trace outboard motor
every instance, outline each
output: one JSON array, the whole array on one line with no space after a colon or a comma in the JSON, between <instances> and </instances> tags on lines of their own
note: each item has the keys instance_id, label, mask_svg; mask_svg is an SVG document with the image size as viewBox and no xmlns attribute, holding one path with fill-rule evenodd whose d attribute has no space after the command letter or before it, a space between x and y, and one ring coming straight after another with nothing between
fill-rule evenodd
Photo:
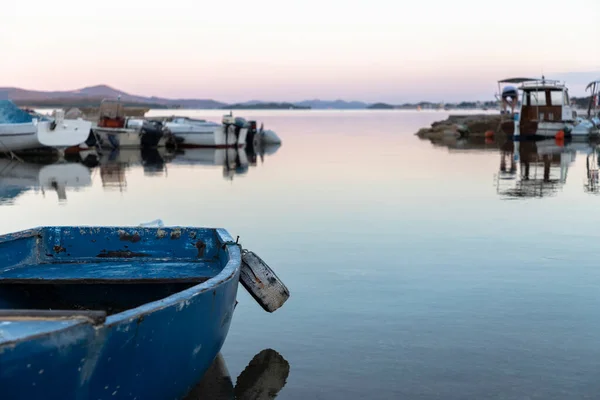
<instances>
[{"instance_id":1,"label":"outboard motor","mask_svg":"<svg viewBox=\"0 0 600 400\"><path fill-rule=\"evenodd\" d=\"M162 122L153 120L144 120L141 127L140 132L141 137L140 142L142 148L152 148L157 147L164 134Z\"/></svg>"},{"instance_id":2,"label":"outboard motor","mask_svg":"<svg viewBox=\"0 0 600 400\"><path fill-rule=\"evenodd\" d=\"M240 131L247 126L247 122L244 118L238 117L236 117L234 121L234 127L235 125L234 133L236 137L236 144L240 145L239 141Z\"/></svg>"},{"instance_id":3,"label":"outboard motor","mask_svg":"<svg viewBox=\"0 0 600 400\"><path fill-rule=\"evenodd\" d=\"M257 122L253 120L249 121L248 122L248 130L246 138L246 143L247 147L252 147L254 138L257 133Z\"/></svg>"}]
</instances>

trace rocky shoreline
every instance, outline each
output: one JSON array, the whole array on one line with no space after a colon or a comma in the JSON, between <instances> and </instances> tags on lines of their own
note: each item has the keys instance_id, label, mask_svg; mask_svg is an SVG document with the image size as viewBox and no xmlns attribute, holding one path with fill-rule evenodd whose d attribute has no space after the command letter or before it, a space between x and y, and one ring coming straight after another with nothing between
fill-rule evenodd
<instances>
[{"instance_id":1,"label":"rocky shoreline","mask_svg":"<svg viewBox=\"0 0 600 400\"><path fill-rule=\"evenodd\" d=\"M446 120L433 122L430 127L421 129L415 134L423 139L441 140L445 137L452 137L467 136L473 138L482 138L500 135L505 136L506 134L502 129L503 116L499 114L475 114L471 115L450 115Z\"/></svg>"}]
</instances>

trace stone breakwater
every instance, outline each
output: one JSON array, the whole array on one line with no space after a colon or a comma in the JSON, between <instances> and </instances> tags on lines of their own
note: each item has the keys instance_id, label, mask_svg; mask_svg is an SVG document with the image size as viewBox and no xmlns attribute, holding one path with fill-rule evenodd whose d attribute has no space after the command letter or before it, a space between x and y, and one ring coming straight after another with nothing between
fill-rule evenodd
<instances>
[{"instance_id":1,"label":"stone breakwater","mask_svg":"<svg viewBox=\"0 0 600 400\"><path fill-rule=\"evenodd\" d=\"M446 136L457 136L466 131L469 137L485 137L487 132L492 131L496 135L505 135L500 124L505 120L501 114L475 114L473 115L450 115L446 120L433 122L430 127L421 129L415 134L424 139L441 139Z\"/></svg>"}]
</instances>

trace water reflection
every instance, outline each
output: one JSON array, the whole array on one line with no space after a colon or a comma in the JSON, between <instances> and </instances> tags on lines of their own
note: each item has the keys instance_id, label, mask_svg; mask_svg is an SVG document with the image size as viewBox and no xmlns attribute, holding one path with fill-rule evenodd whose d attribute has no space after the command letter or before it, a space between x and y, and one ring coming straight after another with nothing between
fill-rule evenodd
<instances>
[{"instance_id":1,"label":"water reflection","mask_svg":"<svg viewBox=\"0 0 600 400\"><path fill-rule=\"evenodd\" d=\"M222 168L223 177L232 181L235 175L242 175L247 173L249 165L247 153L243 150L233 149L183 149L178 151L176 156L173 161L173 164L189 166L218 166Z\"/></svg>"},{"instance_id":2,"label":"water reflection","mask_svg":"<svg viewBox=\"0 0 600 400\"><path fill-rule=\"evenodd\" d=\"M184 400L198 400L202 399L221 400L264 400L275 399L286 383L290 369L289 363L278 353L271 349L265 349L255 355L238 378L234 386L223 356L219 353L199 384L186 396Z\"/></svg>"},{"instance_id":3,"label":"water reflection","mask_svg":"<svg viewBox=\"0 0 600 400\"><path fill-rule=\"evenodd\" d=\"M38 190L45 196L46 192L56 192L59 201L63 202L67 200L67 189L75 189L83 187L90 186L92 182L90 169L80 163L68 162L61 162L46 164L32 160L21 160L4 158L0 158L0 204L11 204L22 194L30 190Z\"/></svg>"},{"instance_id":4,"label":"water reflection","mask_svg":"<svg viewBox=\"0 0 600 400\"><path fill-rule=\"evenodd\" d=\"M552 140L546 140L537 142L530 141L522 142L507 142L501 147L500 168L496 180L498 194L505 198L524 198L553 196L561 189L566 182L569 167L575 160L576 150L571 147L565 146Z\"/></svg>"},{"instance_id":5,"label":"water reflection","mask_svg":"<svg viewBox=\"0 0 600 400\"><path fill-rule=\"evenodd\" d=\"M599 194L599 171L600 161L597 156L598 150L599 152L599 147L595 147L586 157L586 174L587 180L584 186L584 190L588 193L595 194Z\"/></svg>"},{"instance_id":6,"label":"water reflection","mask_svg":"<svg viewBox=\"0 0 600 400\"><path fill-rule=\"evenodd\" d=\"M13 204L15 199L23 194L32 190L39 191L43 196L50 191L56 192L60 202L67 201L67 191L92 185L92 174L98 170L103 189L109 191L114 190L124 192L127 188L127 173L135 167L141 167L145 177L167 177L169 165L206 168L215 167L220 168L224 179L233 180L235 176L246 175L250 166L257 166L259 158L263 164L265 156L273 154L280 148L276 145L263 148L229 149L190 149L171 151L164 148L158 149L126 149L100 152L92 149L68 156L68 161L58 161L52 157L32 157L25 159L0 158L0 204Z\"/></svg>"}]
</instances>

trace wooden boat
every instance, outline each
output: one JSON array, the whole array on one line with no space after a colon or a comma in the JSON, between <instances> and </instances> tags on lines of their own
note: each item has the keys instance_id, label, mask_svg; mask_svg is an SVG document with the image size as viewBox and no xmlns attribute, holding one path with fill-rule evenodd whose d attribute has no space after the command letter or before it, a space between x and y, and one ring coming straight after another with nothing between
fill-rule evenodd
<instances>
[{"instance_id":1,"label":"wooden boat","mask_svg":"<svg viewBox=\"0 0 600 400\"><path fill-rule=\"evenodd\" d=\"M0 100L0 152L15 152L49 147L62 150L85 141L90 132L91 123L81 119L65 119L62 111L57 113L54 117L43 116L30 113L20 109L11 100Z\"/></svg>"},{"instance_id":2,"label":"wooden boat","mask_svg":"<svg viewBox=\"0 0 600 400\"><path fill-rule=\"evenodd\" d=\"M273 312L287 300L289 292L258 256L241 248L224 229L186 227L41 227L0 237L0 247L4 255L0 263L0 389L3 400L52 398L69 399L170 399L183 397L204 374L222 347L228 332L236 302L238 282L242 283L266 311Z\"/></svg>"}]
</instances>

